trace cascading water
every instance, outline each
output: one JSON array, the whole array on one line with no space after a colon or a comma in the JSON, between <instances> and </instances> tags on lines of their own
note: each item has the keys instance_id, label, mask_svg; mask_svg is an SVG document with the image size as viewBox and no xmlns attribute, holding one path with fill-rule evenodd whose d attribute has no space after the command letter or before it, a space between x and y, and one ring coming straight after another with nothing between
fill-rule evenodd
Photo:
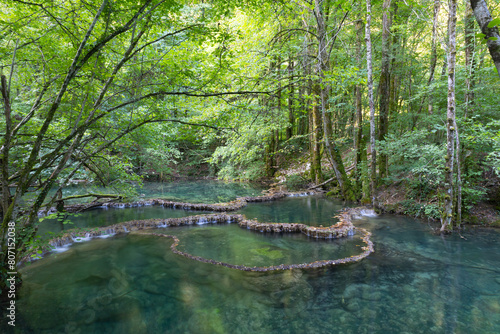
<instances>
[{"instance_id":1,"label":"cascading water","mask_svg":"<svg viewBox=\"0 0 500 334\"><path fill-rule=\"evenodd\" d=\"M17 328L20 332L143 333L171 332L176 333L403 333L500 333L500 271L500 232L493 230L475 229L462 231L463 240L459 235L440 237L431 233L428 226L408 218L385 215L374 217L360 213L361 219L354 224L371 231L376 251L358 264L312 270L288 270L266 273L240 271L187 259L171 252L169 239L132 233L73 245L74 251L46 257L22 269L24 280L17 303ZM176 234L180 241L179 250L198 256L234 264L267 265L321 260L323 255L341 258L360 251L361 238L359 234L340 240L315 240L300 234L263 233L242 229L236 225L209 225L167 228L169 234ZM312 197L287 198L279 201L250 204L237 212L260 222L305 223L328 226L336 222L331 218L343 203Z\"/></svg>"}]
</instances>

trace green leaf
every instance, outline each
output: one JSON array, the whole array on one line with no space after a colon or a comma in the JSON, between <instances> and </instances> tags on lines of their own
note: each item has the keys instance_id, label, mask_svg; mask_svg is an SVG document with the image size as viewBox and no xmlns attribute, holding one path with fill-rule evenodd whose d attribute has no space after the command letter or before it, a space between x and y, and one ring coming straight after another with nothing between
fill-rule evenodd
<instances>
[{"instance_id":1,"label":"green leaf","mask_svg":"<svg viewBox=\"0 0 500 334\"><path fill-rule=\"evenodd\" d=\"M483 38L487 36L486 35L482 33L478 33L476 36L479 38Z\"/></svg>"},{"instance_id":2,"label":"green leaf","mask_svg":"<svg viewBox=\"0 0 500 334\"><path fill-rule=\"evenodd\" d=\"M487 25L488 28L492 28L498 25L500 25L500 18L497 18L493 20Z\"/></svg>"},{"instance_id":3,"label":"green leaf","mask_svg":"<svg viewBox=\"0 0 500 334\"><path fill-rule=\"evenodd\" d=\"M495 41L499 38L495 37L490 37L487 39L494 41Z\"/></svg>"}]
</instances>

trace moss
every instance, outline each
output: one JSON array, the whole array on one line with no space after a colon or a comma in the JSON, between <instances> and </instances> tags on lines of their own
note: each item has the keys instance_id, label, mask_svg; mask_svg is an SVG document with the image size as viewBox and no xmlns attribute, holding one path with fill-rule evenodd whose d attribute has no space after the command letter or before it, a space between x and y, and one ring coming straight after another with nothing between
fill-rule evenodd
<instances>
[{"instance_id":1,"label":"moss","mask_svg":"<svg viewBox=\"0 0 500 334\"><path fill-rule=\"evenodd\" d=\"M254 249L250 251L252 252L262 256L266 257L270 259L278 259L283 257L283 253L281 251L277 250L269 250L269 247L267 247L265 248Z\"/></svg>"},{"instance_id":2,"label":"moss","mask_svg":"<svg viewBox=\"0 0 500 334\"><path fill-rule=\"evenodd\" d=\"M340 189L337 187L332 188L329 192L327 192L326 196L329 197L339 197L340 195Z\"/></svg>"},{"instance_id":3,"label":"moss","mask_svg":"<svg viewBox=\"0 0 500 334\"><path fill-rule=\"evenodd\" d=\"M397 203L395 204L389 204L385 205L385 210L390 213L394 213L397 212L398 208L398 204Z\"/></svg>"},{"instance_id":4,"label":"moss","mask_svg":"<svg viewBox=\"0 0 500 334\"><path fill-rule=\"evenodd\" d=\"M362 205L366 205L371 204L371 202L369 198L365 197L363 197L360 201L360 202Z\"/></svg>"}]
</instances>

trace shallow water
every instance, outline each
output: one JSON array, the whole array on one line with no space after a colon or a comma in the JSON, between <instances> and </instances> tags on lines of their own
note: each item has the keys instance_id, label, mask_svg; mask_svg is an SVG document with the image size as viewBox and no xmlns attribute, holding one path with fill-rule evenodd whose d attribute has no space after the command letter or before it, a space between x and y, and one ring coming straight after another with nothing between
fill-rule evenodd
<instances>
[{"instance_id":1,"label":"shallow water","mask_svg":"<svg viewBox=\"0 0 500 334\"><path fill-rule=\"evenodd\" d=\"M343 258L356 254L362 253L360 245L365 246L359 235L337 240L318 240L312 239L301 233L280 235L276 234L266 234L241 228L236 224L200 227L187 227L160 229L158 232L177 236L181 241L177 249L190 254L236 265L257 266L270 266L284 264L310 263L316 261Z\"/></svg>"},{"instance_id":2,"label":"shallow water","mask_svg":"<svg viewBox=\"0 0 500 334\"><path fill-rule=\"evenodd\" d=\"M17 327L22 332L49 333L500 333L500 233L494 230L472 229L459 235L442 237L431 234L429 225L407 218L385 215L375 218L367 218L353 222L372 231L376 252L359 263L323 269L262 273L244 272L194 261L170 252L171 239L150 236L130 235L97 240L72 246L69 251L44 258L23 269L25 282L19 293ZM162 229L161 232L179 235L181 250L235 264L268 265L275 263L308 261L332 256L341 257L357 251L358 239L325 242L309 241L302 235L272 235L249 231L232 224L225 225ZM304 197L273 202L281 213L272 217L281 217L289 210L288 218L303 217L308 221L315 206L303 206ZM258 212L259 204L255 204L254 212Z\"/></svg>"},{"instance_id":3,"label":"shallow water","mask_svg":"<svg viewBox=\"0 0 500 334\"><path fill-rule=\"evenodd\" d=\"M206 212L187 210L177 210L156 206L144 206L146 207L126 208L97 208L89 210L76 214L66 214L63 219L59 220L55 219L46 219L41 222L39 226L38 233L43 238L49 238L54 234L66 230L78 228L88 228L108 226L118 223L134 220L138 220L158 218L179 218L194 215L205 214Z\"/></svg>"},{"instance_id":4,"label":"shallow water","mask_svg":"<svg viewBox=\"0 0 500 334\"><path fill-rule=\"evenodd\" d=\"M138 191L142 198L161 198L173 201L195 203L215 203L228 202L234 200L238 197L253 196L259 196L266 188L261 185L252 183L224 182L212 180L190 180L186 181L178 181L161 183L149 182L145 182L143 187Z\"/></svg>"},{"instance_id":5,"label":"shallow water","mask_svg":"<svg viewBox=\"0 0 500 334\"><path fill-rule=\"evenodd\" d=\"M209 180L184 181L159 183L147 182L138 191L142 196L136 200L144 200L154 198L161 198L179 202L202 203L209 203L228 202L234 200L238 197L253 196L259 196L263 189L261 185L248 183L220 182ZM44 239L49 238L54 234L68 229L107 226L125 221L158 218L177 218L206 213L199 211L177 210L155 206L132 208L96 208L76 214L68 214L60 215L58 219L43 219L38 228L38 235ZM69 188L72 194L78 194L83 188L74 186Z\"/></svg>"},{"instance_id":6,"label":"shallow water","mask_svg":"<svg viewBox=\"0 0 500 334\"><path fill-rule=\"evenodd\" d=\"M339 221L334 216L343 208L347 206L341 202L336 200L328 199L321 195L312 195L314 196L292 197L286 197L277 202L250 203L245 207L239 210L238 213L242 213L249 219L256 219L261 222L290 223L300 223L313 226L320 226L318 225L329 226Z\"/></svg>"}]
</instances>

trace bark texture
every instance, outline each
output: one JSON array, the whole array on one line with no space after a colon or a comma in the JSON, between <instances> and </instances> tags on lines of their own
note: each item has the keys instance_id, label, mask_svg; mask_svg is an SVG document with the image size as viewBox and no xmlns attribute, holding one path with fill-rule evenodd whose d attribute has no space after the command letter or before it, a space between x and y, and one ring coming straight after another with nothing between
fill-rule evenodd
<instances>
[{"instance_id":1,"label":"bark texture","mask_svg":"<svg viewBox=\"0 0 500 334\"><path fill-rule=\"evenodd\" d=\"M383 6L382 35L382 51L381 72L379 84L379 127L378 140L380 141L384 140L387 133L388 133L390 94L390 46L390 32L391 22L389 14L389 9L391 5L391 0L384 0ZM387 177L387 156L384 154L379 154L379 173L380 177Z\"/></svg>"},{"instance_id":2,"label":"bark texture","mask_svg":"<svg viewBox=\"0 0 500 334\"><path fill-rule=\"evenodd\" d=\"M375 192L376 170L376 158L375 135L375 121L373 89L372 59L371 28L371 0L366 0L367 10L367 14L365 32L365 38L367 53L367 70L368 92L370 112L370 139L371 161L371 176L370 180L371 202L373 204L375 204Z\"/></svg>"},{"instance_id":3,"label":"bark texture","mask_svg":"<svg viewBox=\"0 0 500 334\"><path fill-rule=\"evenodd\" d=\"M500 36L499 31L497 26L488 28L488 24L492 21L492 17L488 8L485 0L471 0L471 6L474 12L474 14L482 32L486 36L484 37L487 41L487 44L489 51L497 70L498 74L500 78Z\"/></svg>"},{"instance_id":4,"label":"bark texture","mask_svg":"<svg viewBox=\"0 0 500 334\"><path fill-rule=\"evenodd\" d=\"M444 209L441 221L442 224L441 231L452 228L453 216L453 202L454 196L453 192L454 178L455 142L456 131L455 110L455 71L456 49L456 16L457 4L456 0L450 0L449 15L449 26L448 31L449 35L448 56L448 97L447 120L447 154L445 158L445 186Z\"/></svg>"}]
</instances>

